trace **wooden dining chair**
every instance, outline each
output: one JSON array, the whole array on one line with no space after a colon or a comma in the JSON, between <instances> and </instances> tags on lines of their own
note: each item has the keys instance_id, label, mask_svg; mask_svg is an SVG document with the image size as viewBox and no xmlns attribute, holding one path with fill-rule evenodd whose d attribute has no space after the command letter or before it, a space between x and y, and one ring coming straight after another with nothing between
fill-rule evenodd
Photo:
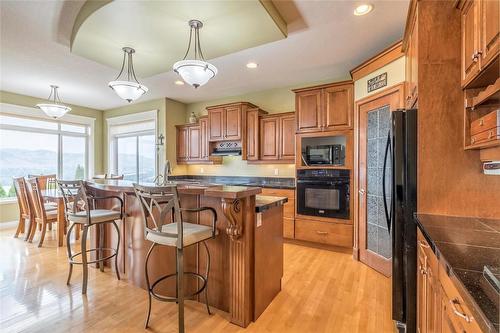
<instances>
[{"instance_id":1,"label":"wooden dining chair","mask_svg":"<svg viewBox=\"0 0 500 333\"><path fill-rule=\"evenodd\" d=\"M14 236L16 239L20 233L25 233L25 241L29 238L31 223L32 220L28 196L26 188L26 183L24 177L17 178L13 178L13 184L15 191L18 203L19 209L19 223ZM30 225L26 225L28 221Z\"/></svg>"},{"instance_id":2,"label":"wooden dining chair","mask_svg":"<svg viewBox=\"0 0 500 333\"><path fill-rule=\"evenodd\" d=\"M28 192L30 200L30 210L32 214L32 224L41 226L41 230L39 242L38 247L42 247L48 225L57 222L57 210L55 209L46 208L43 196L42 197L40 182L38 177L30 178L26 180L27 184ZM31 226L29 241L32 242L36 230L36 226Z\"/></svg>"},{"instance_id":3,"label":"wooden dining chair","mask_svg":"<svg viewBox=\"0 0 500 333\"><path fill-rule=\"evenodd\" d=\"M28 175L28 178L37 178L39 182L40 190L41 191L48 189L56 189L57 185L56 181L57 175L55 174L49 174L47 175Z\"/></svg>"}]
</instances>

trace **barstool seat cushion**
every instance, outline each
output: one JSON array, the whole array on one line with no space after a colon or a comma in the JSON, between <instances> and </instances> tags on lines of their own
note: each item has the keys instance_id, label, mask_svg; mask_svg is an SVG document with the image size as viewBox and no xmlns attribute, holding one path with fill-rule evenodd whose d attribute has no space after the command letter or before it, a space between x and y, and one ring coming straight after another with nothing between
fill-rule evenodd
<instances>
[{"instance_id":1,"label":"barstool seat cushion","mask_svg":"<svg viewBox=\"0 0 500 333\"><path fill-rule=\"evenodd\" d=\"M90 217L91 223L99 223L117 220L120 219L120 212L118 211L103 209L95 209L90 211ZM84 224L88 222L87 217L87 211L82 211L72 214L68 214L68 218L70 222L76 223L80 223Z\"/></svg>"},{"instance_id":2,"label":"barstool seat cushion","mask_svg":"<svg viewBox=\"0 0 500 333\"><path fill-rule=\"evenodd\" d=\"M212 238L212 227L210 226L195 224L184 222L183 225L183 245L184 247ZM161 235L153 233L148 233L146 237L149 241L159 244L170 246L176 246L178 238L168 235ZM162 226L161 231L165 233L177 235L177 223L169 223Z\"/></svg>"}]
</instances>

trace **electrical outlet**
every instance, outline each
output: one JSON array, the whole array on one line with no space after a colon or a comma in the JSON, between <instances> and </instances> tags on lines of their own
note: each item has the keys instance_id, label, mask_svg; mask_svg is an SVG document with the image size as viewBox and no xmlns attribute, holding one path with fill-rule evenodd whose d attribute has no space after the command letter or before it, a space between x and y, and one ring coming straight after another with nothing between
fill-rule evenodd
<instances>
[{"instance_id":1,"label":"electrical outlet","mask_svg":"<svg viewBox=\"0 0 500 333\"><path fill-rule=\"evenodd\" d=\"M275 168L274 171L274 175L277 176L279 175L279 169Z\"/></svg>"},{"instance_id":2,"label":"electrical outlet","mask_svg":"<svg viewBox=\"0 0 500 333\"><path fill-rule=\"evenodd\" d=\"M200 173L202 173L203 175L204 171L204 168L202 168L204 167L200 168Z\"/></svg>"}]
</instances>

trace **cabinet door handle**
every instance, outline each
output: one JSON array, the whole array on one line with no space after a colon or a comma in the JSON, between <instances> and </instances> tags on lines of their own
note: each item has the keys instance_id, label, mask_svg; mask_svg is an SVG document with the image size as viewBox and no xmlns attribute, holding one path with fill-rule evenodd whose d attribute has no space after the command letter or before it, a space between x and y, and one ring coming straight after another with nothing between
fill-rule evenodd
<instances>
[{"instance_id":1,"label":"cabinet door handle","mask_svg":"<svg viewBox=\"0 0 500 333\"><path fill-rule=\"evenodd\" d=\"M479 124L481 126L485 125L484 124L484 119L480 119Z\"/></svg>"},{"instance_id":2,"label":"cabinet door handle","mask_svg":"<svg viewBox=\"0 0 500 333\"><path fill-rule=\"evenodd\" d=\"M364 189L360 189L359 192L360 195L364 195L365 194L365 190Z\"/></svg>"},{"instance_id":3,"label":"cabinet door handle","mask_svg":"<svg viewBox=\"0 0 500 333\"><path fill-rule=\"evenodd\" d=\"M315 232L319 235L327 235L328 233L329 232L321 231L317 231Z\"/></svg>"},{"instance_id":4,"label":"cabinet door handle","mask_svg":"<svg viewBox=\"0 0 500 333\"><path fill-rule=\"evenodd\" d=\"M457 304L461 304L460 303L457 299L452 299L454 300L450 300L450 302L452 309L453 313L457 316L463 319L468 323L470 323L471 322L473 318L464 313L459 311L456 307Z\"/></svg>"},{"instance_id":5,"label":"cabinet door handle","mask_svg":"<svg viewBox=\"0 0 500 333\"><path fill-rule=\"evenodd\" d=\"M490 131L488 137L488 139L491 139L493 136L493 131Z\"/></svg>"}]
</instances>

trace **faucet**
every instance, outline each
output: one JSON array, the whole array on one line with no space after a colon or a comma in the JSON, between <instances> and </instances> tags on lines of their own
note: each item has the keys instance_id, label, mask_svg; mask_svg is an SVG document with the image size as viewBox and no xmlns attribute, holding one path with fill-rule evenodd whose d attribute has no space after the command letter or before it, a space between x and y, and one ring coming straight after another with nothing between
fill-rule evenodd
<instances>
[{"instance_id":1,"label":"faucet","mask_svg":"<svg viewBox=\"0 0 500 333\"><path fill-rule=\"evenodd\" d=\"M171 161L167 160L165 162L164 169L163 182L165 185L168 181L169 174L170 176L171 174L171 167L170 162Z\"/></svg>"}]
</instances>

